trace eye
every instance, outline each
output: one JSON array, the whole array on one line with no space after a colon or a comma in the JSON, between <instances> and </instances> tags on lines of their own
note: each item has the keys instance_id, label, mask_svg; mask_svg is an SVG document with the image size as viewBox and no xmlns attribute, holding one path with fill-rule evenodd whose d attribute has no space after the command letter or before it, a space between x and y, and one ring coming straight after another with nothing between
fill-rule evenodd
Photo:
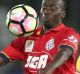
<instances>
[{"instance_id":1,"label":"eye","mask_svg":"<svg viewBox=\"0 0 80 74\"><path fill-rule=\"evenodd\" d=\"M44 7L40 10L43 12L47 9Z\"/></svg>"},{"instance_id":2,"label":"eye","mask_svg":"<svg viewBox=\"0 0 80 74\"><path fill-rule=\"evenodd\" d=\"M55 8L51 8L51 10L55 10Z\"/></svg>"},{"instance_id":3,"label":"eye","mask_svg":"<svg viewBox=\"0 0 80 74\"><path fill-rule=\"evenodd\" d=\"M44 8L43 6L42 10L46 10L45 6Z\"/></svg>"},{"instance_id":4,"label":"eye","mask_svg":"<svg viewBox=\"0 0 80 74\"><path fill-rule=\"evenodd\" d=\"M54 7L52 7L51 10L56 10L56 8Z\"/></svg>"}]
</instances>

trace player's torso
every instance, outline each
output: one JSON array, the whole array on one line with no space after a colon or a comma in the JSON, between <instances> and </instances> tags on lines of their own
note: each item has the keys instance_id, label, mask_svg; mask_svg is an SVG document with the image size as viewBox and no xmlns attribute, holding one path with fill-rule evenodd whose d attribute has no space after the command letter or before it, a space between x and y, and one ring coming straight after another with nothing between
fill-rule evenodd
<instances>
[{"instance_id":1,"label":"player's torso","mask_svg":"<svg viewBox=\"0 0 80 74\"><path fill-rule=\"evenodd\" d=\"M32 38L31 40L31 38L28 40L26 40L24 52L26 54L26 58L25 69L26 69L33 74L36 74L36 71L41 68L44 68L47 64L51 62L54 57L54 56L58 51L58 45L59 45L61 40L62 40L64 36L62 35L65 33L61 33L64 31L62 30L58 32L51 32L44 35L38 38Z\"/></svg>"}]
</instances>

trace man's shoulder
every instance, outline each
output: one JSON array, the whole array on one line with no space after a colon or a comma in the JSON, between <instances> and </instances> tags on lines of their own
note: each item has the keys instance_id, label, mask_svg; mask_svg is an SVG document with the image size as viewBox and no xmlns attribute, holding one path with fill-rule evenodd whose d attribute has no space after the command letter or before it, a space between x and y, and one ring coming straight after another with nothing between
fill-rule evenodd
<instances>
[{"instance_id":1,"label":"man's shoulder","mask_svg":"<svg viewBox=\"0 0 80 74\"><path fill-rule=\"evenodd\" d=\"M24 44L26 40L26 37L21 37L23 36L19 37L18 37L12 40L11 45L14 46L20 46Z\"/></svg>"},{"instance_id":2,"label":"man's shoulder","mask_svg":"<svg viewBox=\"0 0 80 74\"><path fill-rule=\"evenodd\" d=\"M75 29L71 27L67 27L66 25L65 30L65 31L74 33L78 33L79 32Z\"/></svg>"},{"instance_id":3,"label":"man's shoulder","mask_svg":"<svg viewBox=\"0 0 80 74\"><path fill-rule=\"evenodd\" d=\"M79 40L80 38L80 36L78 31L73 28L69 27L65 27L63 33L64 31L63 35L66 36L74 36L78 38Z\"/></svg>"}]
</instances>

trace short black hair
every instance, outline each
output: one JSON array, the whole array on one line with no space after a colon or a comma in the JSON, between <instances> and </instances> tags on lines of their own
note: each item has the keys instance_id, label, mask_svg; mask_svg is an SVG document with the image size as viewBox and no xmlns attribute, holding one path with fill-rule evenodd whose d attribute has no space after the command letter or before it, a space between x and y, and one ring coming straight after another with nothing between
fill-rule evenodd
<instances>
[{"instance_id":1,"label":"short black hair","mask_svg":"<svg viewBox=\"0 0 80 74\"><path fill-rule=\"evenodd\" d=\"M58 6L59 4L64 11L66 8L66 0L53 0L53 2L58 3ZM44 0L42 0L42 1L43 1ZM51 0L49 0L49 1L50 1ZM42 4L41 3L41 5L42 5Z\"/></svg>"}]
</instances>

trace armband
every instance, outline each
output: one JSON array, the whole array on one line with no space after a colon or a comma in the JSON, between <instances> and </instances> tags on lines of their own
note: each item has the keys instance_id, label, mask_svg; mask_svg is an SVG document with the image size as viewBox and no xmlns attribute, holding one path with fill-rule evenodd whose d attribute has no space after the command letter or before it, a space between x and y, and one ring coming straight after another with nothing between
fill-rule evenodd
<instances>
[{"instance_id":1,"label":"armband","mask_svg":"<svg viewBox=\"0 0 80 74\"><path fill-rule=\"evenodd\" d=\"M66 45L60 45L59 48L67 48L72 51L72 55L74 53L74 49L70 46Z\"/></svg>"},{"instance_id":2,"label":"armband","mask_svg":"<svg viewBox=\"0 0 80 74\"><path fill-rule=\"evenodd\" d=\"M0 53L0 55L3 59L5 63L11 62L10 61L8 57L7 57L2 53Z\"/></svg>"}]
</instances>

